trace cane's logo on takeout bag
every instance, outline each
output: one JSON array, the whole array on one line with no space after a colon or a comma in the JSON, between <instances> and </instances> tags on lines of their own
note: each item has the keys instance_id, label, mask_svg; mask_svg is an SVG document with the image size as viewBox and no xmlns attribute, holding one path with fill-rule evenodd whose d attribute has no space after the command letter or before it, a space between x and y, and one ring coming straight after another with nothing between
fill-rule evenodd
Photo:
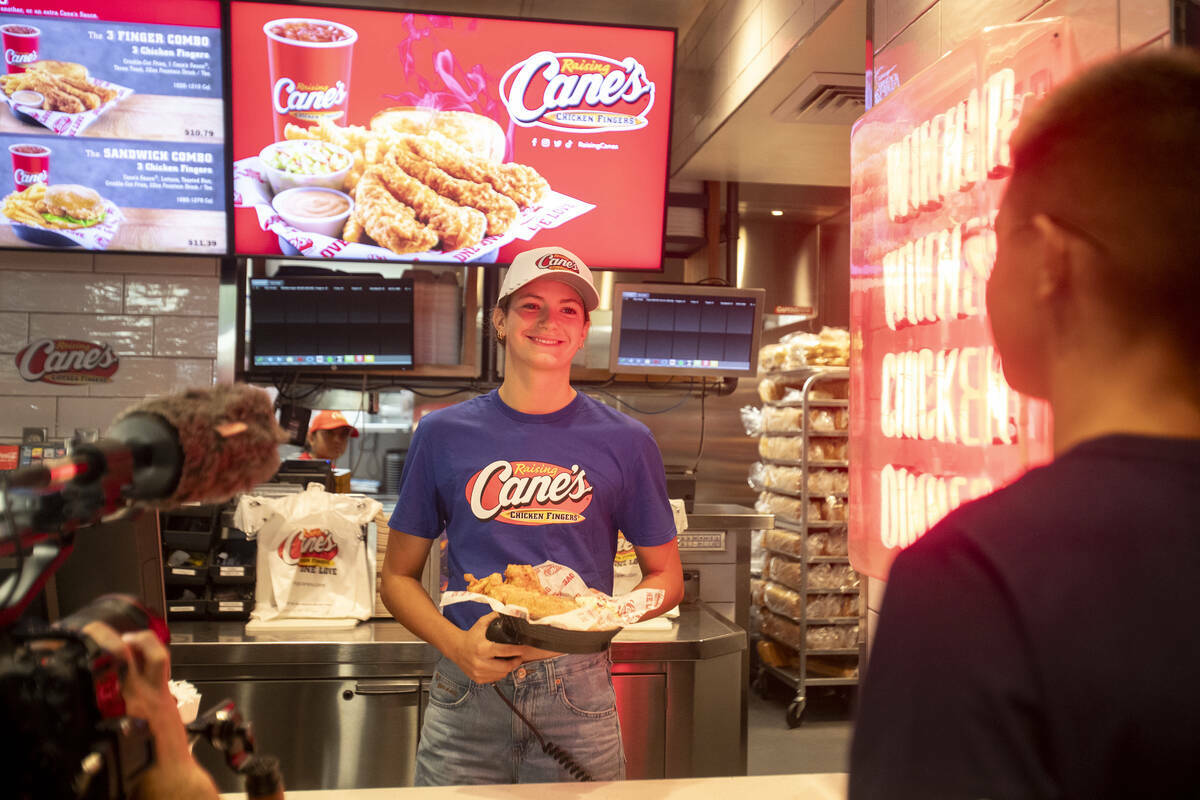
<instances>
[{"instance_id":1,"label":"cane's logo on takeout bag","mask_svg":"<svg viewBox=\"0 0 1200 800\"><path fill-rule=\"evenodd\" d=\"M282 561L289 566L314 567L332 567L338 554L338 547L332 533L321 528L297 529L280 543L277 552Z\"/></svg>"},{"instance_id":2,"label":"cane's logo on takeout bag","mask_svg":"<svg viewBox=\"0 0 1200 800\"><path fill-rule=\"evenodd\" d=\"M576 274L580 274L579 265L574 260L567 256L556 253L552 253L541 257L535 261L535 266L541 269L556 271L568 271Z\"/></svg>"},{"instance_id":3,"label":"cane's logo on takeout bag","mask_svg":"<svg viewBox=\"0 0 1200 800\"><path fill-rule=\"evenodd\" d=\"M633 56L619 60L592 54L540 51L511 67L500 80L500 94L514 123L523 127L537 126L565 132L615 132L641 129L647 125L646 117L654 103L655 85L647 76L645 68Z\"/></svg>"},{"instance_id":4,"label":"cane's logo on takeout bag","mask_svg":"<svg viewBox=\"0 0 1200 800\"><path fill-rule=\"evenodd\" d=\"M110 345L77 340L43 338L30 343L16 355L15 360L20 376L28 382L38 381L62 385L72 385L88 383L110 382L119 365L119 359Z\"/></svg>"},{"instance_id":5,"label":"cane's logo on takeout bag","mask_svg":"<svg viewBox=\"0 0 1200 800\"><path fill-rule=\"evenodd\" d=\"M593 487L587 479L585 470L576 464L568 468L544 462L496 460L492 462L472 476L467 484L465 493L473 514L482 521L498 520L520 525L535 525L572 523L585 520L583 512L591 502Z\"/></svg>"}]
</instances>

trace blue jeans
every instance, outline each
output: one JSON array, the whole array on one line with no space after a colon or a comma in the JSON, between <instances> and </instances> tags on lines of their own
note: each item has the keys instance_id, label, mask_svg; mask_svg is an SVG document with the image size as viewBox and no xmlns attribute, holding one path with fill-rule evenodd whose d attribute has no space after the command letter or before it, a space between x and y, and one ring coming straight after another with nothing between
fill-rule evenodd
<instances>
[{"instance_id":1,"label":"blue jeans","mask_svg":"<svg viewBox=\"0 0 1200 800\"><path fill-rule=\"evenodd\" d=\"M417 786L553 782L573 781L571 774L543 751L536 736L495 693L492 684L475 684L451 660L442 657L435 671L417 751L415 781ZM563 749L596 780L621 780L626 772L608 652L595 654L567 655L525 663L495 684L548 741Z\"/></svg>"}]
</instances>

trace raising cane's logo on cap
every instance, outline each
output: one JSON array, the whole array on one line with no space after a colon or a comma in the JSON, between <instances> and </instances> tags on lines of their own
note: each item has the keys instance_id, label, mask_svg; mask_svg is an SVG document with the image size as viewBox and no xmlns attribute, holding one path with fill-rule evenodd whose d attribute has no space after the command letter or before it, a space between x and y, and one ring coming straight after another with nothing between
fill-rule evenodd
<instances>
[{"instance_id":1,"label":"raising cane's logo on cap","mask_svg":"<svg viewBox=\"0 0 1200 800\"><path fill-rule=\"evenodd\" d=\"M471 477L466 486L466 496L473 514L482 521L497 520L519 525L535 525L572 523L584 520L583 512L591 502L593 488L586 478L586 472L577 465L567 468L543 462L498 460L489 464Z\"/></svg>"},{"instance_id":2,"label":"raising cane's logo on cap","mask_svg":"<svg viewBox=\"0 0 1200 800\"><path fill-rule=\"evenodd\" d=\"M283 540L276 551L284 563L291 566L332 567L338 553L338 547L331 533L320 528L298 529Z\"/></svg>"},{"instance_id":3,"label":"raising cane's logo on cap","mask_svg":"<svg viewBox=\"0 0 1200 800\"><path fill-rule=\"evenodd\" d=\"M641 129L648 124L646 116L654 104L655 84L648 79L645 68L633 56L619 60L592 54L541 51L512 66L501 79L500 93L514 123L524 127L538 126L554 130L570 132L615 132Z\"/></svg>"},{"instance_id":4,"label":"raising cane's logo on cap","mask_svg":"<svg viewBox=\"0 0 1200 800\"><path fill-rule=\"evenodd\" d=\"M18 372L25 381L33 382L38 381L62 385L72 385L88 383L109 382L119 367L119 359L109 345L76 340L47 338L34 341L21 350L15 357Z\"/></svg>"},{"instance_id":5,"label":"raising cane's logo on cap","mask_svg":"<svg viewBox=\"0 0 1200 800\"><path fill-rule=\"evenodd\" d=\"M556 271L568 271L576 274L580 274L579 265L571 258L562 254L556 253L543 256L535 261L535 265L540 269Z\"/></svg>"}]
</instances>

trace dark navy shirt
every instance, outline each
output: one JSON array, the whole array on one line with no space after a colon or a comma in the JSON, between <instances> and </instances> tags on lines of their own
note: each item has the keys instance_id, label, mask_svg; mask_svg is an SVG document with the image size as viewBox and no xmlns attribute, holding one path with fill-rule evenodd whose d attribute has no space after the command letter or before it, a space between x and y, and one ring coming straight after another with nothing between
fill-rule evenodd
<instances>
[{"instance_id":1,"label":"dark navy shirt","mask_svg":"<svg viewBox=\"0 0 1200 800\"><path fill-rule=\"evenodd\" d=\"M1200 796L1194 765L1200 744L1200 440L1119 436L1087 441L991 495L960 507L898 557L890 574L865 679L851 757L850 798L868 798L1171 798Z\"/></svg>"}]
</instances>

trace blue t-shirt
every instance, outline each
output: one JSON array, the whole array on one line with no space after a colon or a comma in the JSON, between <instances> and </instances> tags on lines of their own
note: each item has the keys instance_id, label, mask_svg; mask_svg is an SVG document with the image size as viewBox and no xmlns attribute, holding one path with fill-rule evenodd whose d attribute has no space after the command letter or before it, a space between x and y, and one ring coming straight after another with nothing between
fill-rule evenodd
<instances>
[{"instance_id":1,"label":"blue t-shirt","mask_svg":"<svg viewBox=\"0 0 1200 800\"><path fill-rule=\"evenodd\" d=\"M617 529L635 546L656 546L670 542L677 534L665 487L665 473L657 446L648 427L579 392L569 405L551 414L531 415L509 408L495 391L433 413L421 420L408 452L397 503L388 526L394 530L430 539L447 533L448 590L466 589L465 573L481 578L494 572L503 573L509 564L538 564L548 560L569 566L592 588L611 594ZM479 603L459 603L445 607L445 616L465 630L490 609Z\"/></svg>"}]
</instances>

